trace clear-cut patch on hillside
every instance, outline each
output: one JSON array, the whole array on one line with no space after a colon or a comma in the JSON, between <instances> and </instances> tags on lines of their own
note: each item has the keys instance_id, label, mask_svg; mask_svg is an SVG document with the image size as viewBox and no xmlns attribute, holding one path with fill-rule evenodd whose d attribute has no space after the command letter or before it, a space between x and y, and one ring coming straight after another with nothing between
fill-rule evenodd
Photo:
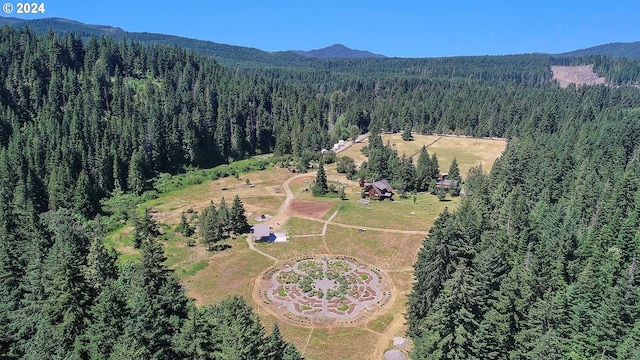
<instances>
[{"instance_id":1,"label":"clear-cut patch on hillside","mask_svg":"<svg viewBox=\"0 0 640 360\"><path fill-rule=\"evenodd\" d=\"M593 70L593 65L582 65L578 66L552 66L551 69L553 73L553 79L558 81L561 87L566 87L570 84L573 83L577 85L586 85L605 84L606 82L605 78L597 75Z\"/></svg>"}]
</instances>

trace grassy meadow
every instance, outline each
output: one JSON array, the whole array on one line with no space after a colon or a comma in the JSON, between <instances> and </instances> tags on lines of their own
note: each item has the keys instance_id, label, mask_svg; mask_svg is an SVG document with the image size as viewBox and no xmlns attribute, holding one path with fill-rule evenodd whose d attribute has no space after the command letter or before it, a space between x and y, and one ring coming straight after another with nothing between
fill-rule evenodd
<instances>
[{"instance_id":1,"label":"grassy meadow","mask_svg":"<svg viewBox=\"0 0 640 360\"><path fill-rule=\"evenodd\" d=\"M506 141L499 140L453 137L446 137L434 135L425 135L413 134L414 141L405 141L401 139L401 134L383 134L382 138L384 145L389 144L397 151L399 155L405 154L413 157L414 162L417 161L418 154L422 146L426 145L429 156L435 153L438 159L441 172L447 172L450 164L454 157L455 157L459 165L460 173L464 178L471 167L481 164L486 171L490 170L494 162L506 148ZM354 158L357 165L361 163L367 159L362 153L362 148L367 145L366 141L354 145L339 154L341 156L348 156Z\"/></svg>"}]
</instances>

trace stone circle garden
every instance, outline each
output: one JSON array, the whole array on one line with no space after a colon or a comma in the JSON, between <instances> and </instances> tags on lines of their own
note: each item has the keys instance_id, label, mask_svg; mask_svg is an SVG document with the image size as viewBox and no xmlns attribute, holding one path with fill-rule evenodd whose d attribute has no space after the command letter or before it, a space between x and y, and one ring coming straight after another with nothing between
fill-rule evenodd
<instances>
[{"instance_id":1,"label":"stone circle garden","mask_svg":"<svg viewBox=\"0 0 640 360\"><path fill-rule=\"evenodd\" d=\"M351 257L330 255L302 257L280 263L267 270L258 284L258 294L262 302L284 318L302 325L330 325L355 326L386 305L391 297L390 285L380 271Z\"/></svg>"}]
</instances>

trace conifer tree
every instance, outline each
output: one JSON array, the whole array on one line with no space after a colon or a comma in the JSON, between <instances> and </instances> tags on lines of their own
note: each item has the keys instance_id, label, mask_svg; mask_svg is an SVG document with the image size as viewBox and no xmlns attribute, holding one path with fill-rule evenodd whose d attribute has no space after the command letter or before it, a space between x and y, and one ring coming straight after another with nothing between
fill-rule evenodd
<instances>
[{"instance_id":1,"label":"conifer tree","mask_svg":"<svg viewBox=\"0 0 640 360\"><path fill-rule=\"evenodd\" d=\"M140 151L135 150L132 154L129 162L129 166L127 180L127 190L128 190L136 194L142 194L143 191L146 190L146 180L144 174L144 170L143 157Z\"/></svg>"},{"instance_id":2,"label":"conifer tree","mask_svg":"<svg viewBox=\"0 0 640 360\"><path fill-rule=\"evenodd\" d=\"M10 353L14 344L14 336L12 330L12 322L19 305L20 296L19 289L19 285L21 273L18 260L14 253L15 244L12 244L7 236L0 231L0 357L5 357L9 358Z\"/></svg>"},{"instance_id":3,"label":"conifer tree","mask_svg":"<svg viewBox=\"0 0 640 360\"><path fill-rule=\"evenodd\" d=\"M319 164L319 168L318 169L316 178L315 183L312 187L312 194L315 196L324 196L328 191L328 187L326 175L324 168L324 164L322 159Z\"/></svg>"},{"instance_id":4,"label":"conifer tree","mask_svg":"<svg viewBox=\"0 0 640 360\"><path fill-rule=\"evenodd\" d=\"M199 307L191 302L188 307L188 317L183 324L179 334L176 337L176 347L180 358L213 358L216 347L216 340L213 336L214 324L210 308L206 306Z\"/></svg>"},{"instance_id":5,"label":"conifer tree","mask_svg":"<svg viewBox=\"0 0 640 360\"><path fill-rule=\"evenodd\" d=\"M249 225L246 216L244 206L240 197L236 194L229 212L229 216L231 229L235 234L240 234L245 232L249 229Z\"/></svg>"},{"instance_id":6,"label":"conifer tree","mask_svg":"<svg viewBox=\"0 0 640 360\"><path fill-rule=\"evenodd\" d=\"M414 358L427 358L430 354L439 354L434 358L445 359L464 359L473 358L474 354L473 343L478 326L478 315L477 308L479 300L477 290L469 274L465 265L459 265L444 285L442 292L434 304L428 315L424 320L421 338L416 343Z\"/></svg>"},{"instance_id":7,"label":"conifer tree","mask_svg":"<svg viewBox=\"0 0 640 360\"><path fill-rule=\"evenodd\" d=\"M412 191L416 189L416 170L411 157L406 157L404 153L400 159L399 166L400 164L399 172L395 177L394 175L395 180L396 188L402 197L406 197L406 193Z\"/></svg>"},{"instance_id":8,"label":"conifer tree","mask_svg":"<svg viewBox=\"0 0 640 360\"><path fill-rule=\"evenodd\" d=\"M411 126L406 126L404 131L401 136L402 140L407 141L413 141L414 139L411 130Z\"/></svg>"},{"instance_id":9,"label":"conifer tree","mask_svg":"<svg viewBox=\"0 0 640 360\"><path fill-rule=\"evenodd\" d=\"M181 214L181 220L179 225L177 226L176 231L180 232L183 236L187 237L191 237L194 233L194 229L193 228L187 219L187 218L184 212L182 213Z\"/></svg>"},{"instance_id":10,"label":"conifer tree","mask_svg":"<svg viewBox=\"0 0 640 360\"><path fill-rule=\"evenodd\" d=\"M208 246L208 250L211 251L216 243L220 241L222 236L220 232L220 228L218 225L218 212L212 200L209 206L204 210L199 218L199 234L202 242Z\"/></svg>"},{"instance_id":11,"label":"conifer tree","mask_svg":"<svg viewBox=\"0 0 640 360\"><path fill-rule=\"evenodd\" d=\"M434 176L433 166L431 158L429 156L426 146L423 146L420 151L418 156L416 168L416 189L419 191L430 191L430 187L432 182L437 174Z\"/></svg>"},{"instance_id":12,"label":"conifer tree","mask_svg":"<svg viewBox=\"0 0 640 360\"><path fill-rule=\"evenodd\" d=\"M178 334L181 324L187 316L187 299L181 286L164 264L166 258L162 245L154 238L149 238L143 245L141 249L142 257L139 265L135 268L132 280L131 294L128 300L131 316L127 318L123 340L139 345L146 357L164 359L176 358L177 349L172 346L174 337Z\"/></svg>"},{"instance_id":13,"label":"conifer tree","mask_svg":"<svg viewBox=\"0 0 640 360\"><path fill-rule=\"evenodd\" d=\"M265 354L266 358L273 359L283 359L285 349L287 344L282 337L277 323L274 323L272 331L268 338L267 349Z\"/></svg>"},{"instance_id":14,"label":"conifer tree","mask_svg":"<svg viewBox=\"0 0 640 360\"><path fill-rule=\"evenodd\" d=\"M114 251L110 251L105 247L101 238L95 237L91 242L91 243L87 257L87 264L85 274L87 281L98 293L110 282L116 279L117 273L116 265L117 255Z\"/></svg>"},{"instance_id":15,"label":"conifer tree","mask_svg":"<svg viewBox=\"0 0 640 360\"><path fill-rule=\"evenodd\" d=\"M100 292L95 301L95 305L91 309L91 321L85 333L85 343L82 348L92 359L108 359L110 355L116 352L116 348L120 345L119 341L125 330L125 323L130 315L130 310L127 306L127 302L129 290L127 283L128 280L126 274L131 264L128 264L116 280L108 283L102 287Z\"/></svg>"},{"instance_id":16,"label":"conifer tree","mask_svg":"<svg viewBox=\"0 0 640 360\"><path fill-rule=\"evenodd\" d=\"M218 228L218 232L220 233L222 238L228 237L231 230L230 221L229 210L226 204L224 197L222 197L218 207L216 223Z\"/></svg>"},{"instance_id":17,"label":"conifer tree","mask_svg":"<svg viewBox=\"0 0 640 360\"><path fill-rule=\"evenodd\" d=\"M455 156L450 165L448 173L447 178L451 180L462 181L460 174L459 166L456 157L455 159Z\"/></svg>"},{"instance_id":18,"label":"conifer tree","mask_svg":"<svg viewBox=\"0 0 640 360\"><path fill-rule=\"evenodd\" d=\"M78 176L75 186L72 201L72 206L74 210L78 213L82 214L87 217L91 215L96 213L95 201L93 197L93 189L90 185L90 180L86 171L83 169Z\"/></svg>"},{"instance_id":19,"label":"conifer tree","mask_svg":"<svg viewBox=\"0 0 640 360\"><path fill-rule=\"evenodd\" d=\"M134 227L133 234L133 242L134 248L141 248L144 242L145 241L151 238L155 238L160 235L160 231L157 222L153 218L149 208L145 208L143 218L140 220L138 217L136 210L133 210L133 223Z\"/></svg>"},{"instance_id":20,"label":"conifer tree","mask_svg":"<svg viewBox=\"0 0 640 360\"><path fill-rule=\"evenodd\" d=\"M263 342L264 330L257 316L240 296L234 296L229 298L225 299L212 309L214 318L217 319L215 328L213 333L217 343L216 350L214 353L214 358L244 359L263 359L266 348Z\"/></svg>"},{"instance_id":21,"label":"conifer tree","mask_svg":"<svg viewBox=\"0 0 640 360\"><path fill-rule=\"evenodd\" d=\"M43 322L39 324L39 331L44 331L44 333L36 335L36 339L40 336L50 336L58 341L56 352L69 355L73 352L74 344L83 336L89 316L88 312L92 301L92 294L91 287L85 276L84 268L86 264L86 252L89 242L88 234L89 230L83 226L80 218L64 208L57 211L46 214L45 220L54 242L45 262L46 268L44 273L46 300L43 307Z\"/></svg>"},{"instance_id":22,"label":"conifer tree","mask_svg":"<svg viewBox=\"0 0 640 360\"><path fill-rule=\"evenodd\" d=\"M341 200L345 200L347 199L346 194L344 188L344 186L340 186L339 190L338 191L338 195Z\"/></svg>"}]
</instances>

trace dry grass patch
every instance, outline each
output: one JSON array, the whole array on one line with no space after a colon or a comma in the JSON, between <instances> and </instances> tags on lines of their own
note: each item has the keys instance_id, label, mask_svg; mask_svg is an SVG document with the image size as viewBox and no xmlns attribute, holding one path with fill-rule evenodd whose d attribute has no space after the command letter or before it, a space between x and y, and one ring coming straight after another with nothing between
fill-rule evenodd
<instances>
[{"instance_id":1,"label":"dry grass patch","mask_svg":"<svg viewBox=\"0 0 640 360\"><path fill-rule=\"evenodd\" d=\"M377 267L383 270L410 270L413 264L417 251L421 246L424 239L425 235L388 233L390 232L370 231L360 232L356 229L337 226L333 225L329 225L325 236L325 240L329 249L331 254L341 254L355 257L365 262L374 267Z\"/></svg>"},{"instance_id":2,"label":"dry grass patch","mask_svg":"<svg viewBox=\"0 0 640 360\"><path fill-rule=\"evenodd\" d=\"M331 203L316 201L311 201L294 199L290 204L290 209L293 213L304 217L321 218L325 215L329 209L333 207L333 204Z\"/></svg>"},{"instance_id":3,"label":"dry grass patch","mask_svg":"<svg viewBox=\"0 0 640 360\"><path fill-rule=\"evenodd\" d=\"M367 160L367 158L362 152L363 148L368 145L368 137L365 141L358 143L354 144L345 150L339 153L337 157L346 156L353 158L356 166L359 166L362 162Z\"/></svg>"},{"instance_id":4,"label":"dry grass patch","mask_svg":"<svg viewBox=\"0 0 640 360\"><path fill-rule=\"evenodd\" d=\"M194 298L198 305L205 305L219 302L227 296L239 295L254 304L252 299L253 281L260 273L273 264L271 260L249 249L245 241L239 240L232 243L232 248L216 253L212 253L208 259L208 266L194 275L183 279L187 296Z\"/></svg>"},{"instance_id":5,"label":"dry grass patch","mask_svg":"<svg viewBox=\"0 0 640 360\"><path fill-rule=\"evenodd\" d=\"M303 355L307 359L329 359L352 360L371 360L371 347L376 341L378 335L362 328L331 328L327 329L314 329L312 335ZM298 349L305 349L303 347Z\"/></svg>"},{"instance_id":6,"label":"dry grass patch","mask_svg":"<svg viewBox=\"0 0 640 360\"><path fill-rule=\"evenodd\" d=\"M170 225L175 225L179 223L181 213L190 209L200 212L212 201L217 205L224 196L229 207L236 193L244 203L247 212L273 213L282 203L286 197L285 193L278 194L274 191L290 175L285 169L275 168L269 168L258 172L246 174L244 178L238 178L228 177L195 185L186 186L182 188L161 194L159 198L142 203L141 207L153 207L158 211L154 216L158 221ZM246 184L246 178L250 179L252 186Z\"/></svg>"},{"instance_id":7,"label":"dry grass patch","mask_svg":"<svg viewBox=\"0 0 640 360\"><path fill-rule=\"evenodd\" d=\"M254 217L264 214L275 215L278 209L282 204L285 199L285 196L266 196L262 195L250 197L243 197L239 195L244 205L247 217L250 223L255 221ZM230 205L229 201L227 205Z\"/></svg>"},{"instance_id":8,"label":"dry grass patch","mask_svg":"<svg viewBox=\"0 0 640 360\"><path fill-rule=\"evenodd\" d=\"M307 237L301 237L289 238L289 241L284 243L256 243L254 247L270 255L283 260L290 259L298 256L305 255L322 254L327 252L326 248L325 248L323 236L311 236Z\"/></svg>"},{"instance_id":9,"label":"dry grass patch","mask_svg":"<svg viewBox=\"0 0 640 360\"><path fill-rule=\"evenodd\" d=\"M300 188L304 186L310 186L312 181L315 179L316 175L316 171L312 170L304 175L291 181L289 185L290 185L290 189L295 187Z\"/></svg>"},{"instance_id":10,"label":"dry grass patch","mask_svg":"<svg viewBox=\"0 0 640 360\"><path fill-rule=\"evenodd\" d=\"M286 228L290 237L299 235L318 234L322 233L323 226L323 222L304 219L295 217L291 217L285 225L285 229Z\"/></svg>"},{"instance_id":11,"label":"dry grass patch","mask_svg":"<svg viewBox=\"0 0 640 360\"><path fill-rule=\"evenodd\" d=\"M413 160L417 161L418 154L423 145L427 145L427 149L430 155L436 153L439 161L440 170L444 172L448 171L449 166L454 157L457 159L460 169L461 174L464 178L470 168L481 163L485 171L489 171L495 160L499 157L506 147L506 141L475 138L444 137L433 135L424 135L414 134L414 141L405 141L401 139L401 133L396 134L383 134L382 139L384 144L390 144L393 148L397 150L399 155L413 156ZM368 145L368 141L358 144L356 144L339 154L339 156L348 156L354 158L357 165L368 159L360 152L364 146Z\"/></svg>"},{"instance_id":12,"label":"dry grass patch","mask_svg":"<svg viewBox=\"0 0 640 360\"><path fill-rule=\"evenodd\" d=\"M450 163L455 157L459 165L460 174L465 178L470 168L481 164L485 172L490 171L495 161L502 153L506 147L506 141L500 140L448 137L443 137L431 146L427 148L430 155L436 154L439 162L440 170L444 172L448 171Z\"/></svg>"},{"instance_id":13,"label":"dry grass patch","mask_svg":"<svg viewBox=\"0 0 640 360\"><path fill-rule=\"evenodd\" d=\"M313 236L297 237L289 239L288 243L275 243L259 244L262 245L260 249L279 259L288 259L303 255L307 255L325 253L327 252L324 241L324 237L321 235L315 235Z\"/></svg>"},{"instance_id":14,"label":"dry grass patch","mask_svg":"<svg viewBox=\"0 0 640 360\"><path fill-rule=\"evenodd\" d=\"M412 155L415 161L417 158L417 154L425 144L429 148L440 139L440 136L432 135L424 135L414 134L414 141L405 141L401 139L401 133L396 134L383 134L382 136L383 144L387 145L388 144L397 151L401 157L403 153L408 157Z\"/></svg>"},{"instance_id":15,"label":"dry grass patch","mask_svg":"<svg viewBox=\"0 0 640 360\"><path fill-rule=\"evenodd\" d=\"M387 313L369 322L366 326L367 328L377 332L381 332L385 330L389 326L396 316L397 313L389 309Z\"/></svg>"}]
</instances>

